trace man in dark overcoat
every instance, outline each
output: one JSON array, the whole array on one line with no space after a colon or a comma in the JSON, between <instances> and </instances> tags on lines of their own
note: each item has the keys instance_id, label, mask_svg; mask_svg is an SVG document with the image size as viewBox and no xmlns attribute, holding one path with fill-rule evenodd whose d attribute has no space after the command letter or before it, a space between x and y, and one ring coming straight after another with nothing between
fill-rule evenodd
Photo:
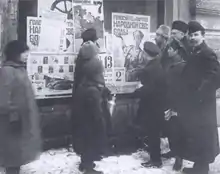
<instances>
[{"instance_id":1,"label":"man in dark overcoat","mask_svg":"<svg viewBox=\"0 0 220 174\"><path fill-rule=\"evenodd\" d=\"M183 71L182 78L185 84L183 92L185 95L182 99L183 103L183 107L179 113L180 115L180 120L183 132L182 137L182 144L184 144L182 151L181 158L194 162L193 168L183 168L184 173L189 174L208 174L209 168L209 163L215 162L214 161L219 152L219 147L217 123L216 112L216 78L219 67L219 62L217 61L217 57L213 50L206 45L204 37L205 33L205 30L201 24L196 21L192 21L188 23L189 27L189 35L190 43L193 48L191 55L185 66Z\"/></svg>"},{"instance_id":2,"label":"man in dark overcoat","mask_svg":"<svg viewBox=\"0 0 220 174\"><path fill-rule=\"evenodd\" d=\"M162 130L162 126L164 122L164 114L166 102L165 103L166 91L165 78L163 69L160 62L160 57L159 55L160 51L158 47L154 43L150 42L144 42L144 50L148 56L147 55L148 59L145 65L141 68L137 74L143 86L135 91L133 94L136 97L140 99L137 117L135 121L138 124L144 126L146 130L146 134L148 138L148 144L150 156L151 160L149 162L142 164L146 167L161 167L162 164L160 150L161 152L160 145L160 135Z\"/></svg>"},{"instance_id":3,"label":"man in dark overcoat","mask_svg":"<svg viewBox=\"0 0 220 174\"><path fill-rule=\"evenodd\" d=\"M174 166L174 170L180 170L182 165L182 160L178 156L178 149L182 146L179 143L179 137L178 133L179 129L179 119L178 115L179 109L182 106L180 98L182 98L182 85L181 76L184 65L185 67L185 62L189 57L189 52L190 52L186 35L188 28L188 24L182 21L174 21L172 25L171 36L167 43L166 47L162 54L161 62L166 74L167 88L167 105L170 113L176 113L177 116L166 119L168 120L164 124L164 135L168 136L170 151L162 155L162 157L167 158L176 157L176 162Z\"/></svg>"},{"instance_id":4,"label":"man in dark overcoat","mask_svg":"<svg viewBox=\"0 0 220 174\"><path fill-rule=\"evenodd\" d=\"M97 173L101 173L94 170L95 165L94 161L100 160L106 149L107 141L107 126L108 122L105 115L110 113L102 105L106 102L105 93L105 82L103 72L104 74L104 68L100 60L98 59L97 54L92 55L90 52L83 52L83 57L85 58L91 56L95 56L84 63L82 66L82 70L84 74L80 82L77 87L73 96L72 111L72 127L73 147L75 152L81 156L81 163L79 167L80 170L90 172ZM88 42L85 50L96 49L94 43ZM84 49L85 45L84 46L82 49Z\"/></svg>"}]
</instances>

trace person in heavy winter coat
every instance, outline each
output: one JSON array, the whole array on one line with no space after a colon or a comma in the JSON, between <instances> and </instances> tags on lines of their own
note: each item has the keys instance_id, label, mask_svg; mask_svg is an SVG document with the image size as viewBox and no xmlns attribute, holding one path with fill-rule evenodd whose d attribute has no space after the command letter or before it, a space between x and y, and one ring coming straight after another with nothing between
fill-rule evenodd
<instances>
[{"instance_id":1,"label":"person in heavy winter coat","mask_svg":"<svg viewBox=\"0 0 220 174\"><path fill-rule=\"evenodd\" d=\"M98 59L95 53L94 57L87 61L82 66L82 70L84 74L81 82L75 92L73 97L72 114L72 124L73 146L75 152L81 155L81 160L80 169L81 171L85 170L89 172L94 172L99 173L93 169L95 165L94 161L101 159L101 155L103 155L106 146L107 140L107 122L105 114L109 114L109 112L102 106L106 99L105 96L105 90L104 72L104 68L102 64ZM91 44L90 46L94 48Z\"/></svg>"},{"instance_id":2,"label":"person in heavy winter coat","mask_svg":"<svg viewBox=\"0 0 220 174\"><path fill-rule=\"evenodd\" d=\"M145 42L144 47L145 52L148 54L148 59L147 63L137 74L143 86L134 92L133 96L140 99L138 112L137 115L137 119L135 120L136 124L143 124L146 129L146 134L148 138L149 154L150 152L151 161L143 164L144 166L149 167L149 166L160 167L162 164L160 156L160 136L162 128L164 121L164 112L166 108L166 83L163 69L160 62L159 55L160 51L158 47L154 43L150 42Z\"/></svg>"},{"instance_id":3,"label":"person in heavy winter coat","mask_svg":"<svg viewBox=\"0 0 220 174\"><path fill-rule=\"evenodd\" d=\"M185 168L183 173L190 174L208 174L209 168L209 163L215 162L214 161L219 152L218 130L217 128L216 105L216 78L219 67L219 62L217 61L217 57L213 50L206 45L204 38L205 33L205 29L199 23L195 21L191 21L189 24L189 38L193 48L193 51L190 58L187 62L185 67L183 71L183 80L185 85L185 89L183 92L185 93L184 102L182 109L180 113L180 121L183 129L182 144L184 144L181 158L195 162L193 168Z\"/></svg>"},{"instance_id":4,"label":"person in heavy winter coat","mask_svg":"<svg viewBox=\"0 0 220 174\"><path fill-rule=\"evenodd\" d=\"M1 81L0 86L0 150L0 165L6 168L6 174L18 174L21 166L26 164L36 159L40 153L42 149L41 148L42 142L40 130L40 119L31 83L30 82L25 68L23 63L21 54L27 51L28 47L23 43L16 40L7 44L5 51L6 61L2 65L0 69L0 77Z\"/></svg>"}]
</instances>

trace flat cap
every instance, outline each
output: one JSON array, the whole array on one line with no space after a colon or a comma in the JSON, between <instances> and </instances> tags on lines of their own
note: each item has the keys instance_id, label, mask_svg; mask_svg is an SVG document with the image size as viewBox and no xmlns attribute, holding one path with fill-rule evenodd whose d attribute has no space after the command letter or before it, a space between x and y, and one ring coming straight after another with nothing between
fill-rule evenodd
<instances>
[{"instance_id":1,"label":"flat cap","mask_svg":"<svg viewBox=\"0 0 220 174\"><path fill-rule=\"evenodd\" d=\"M144 43L144 51L150 55L150 56L154 57L158 55L159 53L160 55L160 50L158 46L152 42L147 41L147 42Z\"/></svg>"},{"instance_id":2,"label":"flat cap","mask_svg":"<svg viewBox=\"0 0 220 174\"><path fill-rule=\"evenodd\" d=\"M185 22L178 20L176 22L175 20L172 24L172 29L175 29L180 31L184 33L186 33L188 30L188 24L185 23Z\"/></svg>"},{"instance_id":3,"label":"flat cap","mask_svg":"<svg viewBox=\"0 0 220 174\"><path fill-rule=\"evenodd\" d=\"M199 31L205 32L205 28L197 21L190 21L188 24L189 28L188 31L189 29L189 34Z\"/></svg>"}]
</instances>

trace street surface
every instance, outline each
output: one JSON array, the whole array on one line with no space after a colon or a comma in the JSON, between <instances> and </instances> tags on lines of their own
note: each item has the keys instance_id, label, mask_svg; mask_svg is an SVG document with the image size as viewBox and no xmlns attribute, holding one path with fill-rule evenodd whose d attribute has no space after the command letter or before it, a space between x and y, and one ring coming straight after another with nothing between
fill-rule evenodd
<instances>
[{"instance_id":1,"label":"street surface","mask_svg":"<svg viewBox=\"0 0 220 174\"><path fill-rule=\"evenodd\" d=\"M103 174L181 174L181 172L176 172L172 171L172 166L174 162L174 159L168 160L163 160L163 168L159 169L148 169L141 166L141 163L149 160L149 155L145 152L139 151L130 155L113 156L111 157L105 158L101 161L97 162L96 170L105 172ZM69 152L65 149L58 150L51 150L44 153L40 156L40 159L33 162L27 165L22 167L21 174L82 174L78 170L78 165L81 159L73 152ZM220 174L220 154L216 159L215 163L211 164L210 167L211 169L210 174ZM161 145L162 151L165 152L169 149L165 139L163 139ZM193 163L184 160L184 165L189 167L193 165ZM4 174L3 169L0 169L0 174ZM220 127L219 129L219 135L220 133Z\"/></svg>"}]
</instances>

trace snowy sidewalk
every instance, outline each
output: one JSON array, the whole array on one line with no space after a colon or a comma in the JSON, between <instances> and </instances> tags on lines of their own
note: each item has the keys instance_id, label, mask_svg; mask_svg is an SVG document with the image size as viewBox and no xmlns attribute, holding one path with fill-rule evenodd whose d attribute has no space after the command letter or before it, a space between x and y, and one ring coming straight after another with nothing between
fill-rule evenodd
<instances>
[{"instance_id":1,"label":"snowy sidewalk","mask_svg":"<svg viewBox=\"0 0 220 174\"><path fill-rule=\"evenodd\" d=\"M172 167L175 159L167 160L163 160L163 167L160 169L148 169L141 166L141 163L149 160L149 156L146 152L141 151L128 155L114 156L105 158L101 161L96 163L96 170L105 172L103 174L181 174L177 172L172 171ZM40 159L27 165L22 167L21 174L82 174L78 170L78 165L81 159L73 152L69 152L65 149L61 149L59 150L51 150L44 153L40 156ZM211 170L210 174L220 174L220 154L216 159L214 163L209 166ZM190 167L194 164L189 162L184 161L184 166L188 166ZM162 145L163 151L167 151L166 146L163 141ZM0 174L4 174L3 170L0 169ZM220 134L220 128L219 130L219 136Z\"/></svg>"}]
</instances>

